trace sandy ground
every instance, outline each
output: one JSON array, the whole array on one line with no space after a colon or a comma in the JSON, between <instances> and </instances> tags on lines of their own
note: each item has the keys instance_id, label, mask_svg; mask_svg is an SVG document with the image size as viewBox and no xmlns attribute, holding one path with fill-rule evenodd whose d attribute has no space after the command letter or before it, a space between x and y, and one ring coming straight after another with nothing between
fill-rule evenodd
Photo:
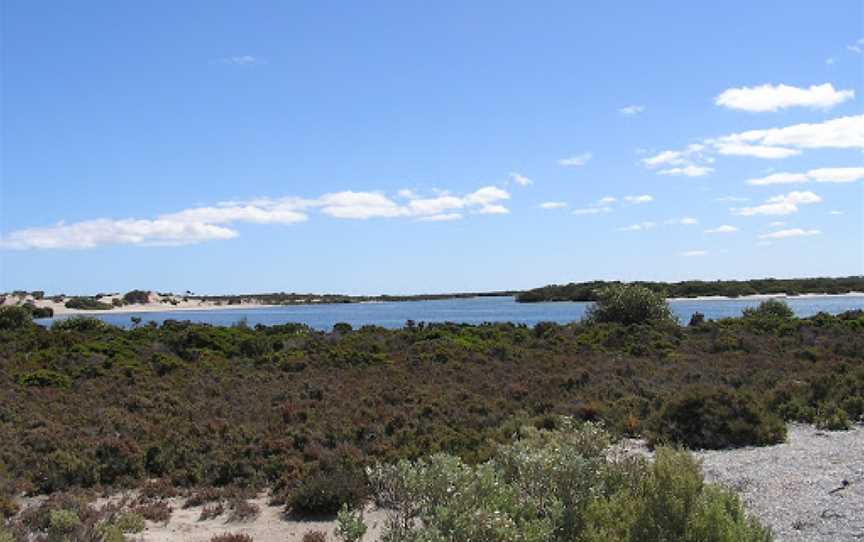
<instances>
[{"instance_id":1,"label":"sandy ground","mask_svg":"<svg viewBox=\"0 0 864 542\"><path fill-rule=\"evenodd\" d=\"M66 308L64 303L71 298L67 297L57 303L50 298L35 300L29 295L25 297L8 296L2 305L19 305L30 302L39 307L49 307L53 309L55 316L75 314L134 313L181 311L266 308L275 306L260 303L252 299L244 299L241 303L230 305L226 304L218 305L213 302L194 299L184 301L182 296L162 296L151 293L149 302L145 304L126 305L106 310L82 310ZM118 295L106 295L98 300L103 303L111 304L112 300L122 297Z\"/></svg>"},{"instance_id":2,"label":"sandy ground","mask_svg":"<svg viewBox=\"0 0 864 542\"><path fill-rule=\"evenodd\" d=\"M135 538L146 542L207 542L215 535L226 533L246 534L252 537L255 542L300 542L306 533L312 531L321 531L327 534L328 540L335 541L335 521L319 520L321 521L285 519L283 506L268 506L268 499L264 494L250 501L258 505L262 511L256 519L245 522L226 522L227 513L220 517L204 521L199 521L202 507L182 508L182 499L173 499L169 501L174 509L171 519L167 524L155 524L148 521L146 530ZM385 519L385 512L369 508L363 513L368 529L363 542L373 542L380 539Z\"/></svg>"}]
</instances>

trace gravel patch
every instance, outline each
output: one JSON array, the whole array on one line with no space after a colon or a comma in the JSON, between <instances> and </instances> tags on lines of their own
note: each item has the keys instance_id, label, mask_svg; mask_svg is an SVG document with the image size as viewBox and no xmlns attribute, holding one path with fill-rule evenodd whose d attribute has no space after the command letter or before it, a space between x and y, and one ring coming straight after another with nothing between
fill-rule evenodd
<instances>
[{"instance_id":1,"label":"gravel patch","mask_svg":"<svg viewBox=\"0 0 864 542\"><path fill-rule=\"evenodd\" d=\"M732 488L741 495L748 510L772 528L778 541L864 541L864 426L859 425L850 431L830 432L818 430L811 425L789 425L787 442L774 446L715 451L703 451L694 453L703 461L703 469L707 480Z\"/></svg>"}]
</instances>

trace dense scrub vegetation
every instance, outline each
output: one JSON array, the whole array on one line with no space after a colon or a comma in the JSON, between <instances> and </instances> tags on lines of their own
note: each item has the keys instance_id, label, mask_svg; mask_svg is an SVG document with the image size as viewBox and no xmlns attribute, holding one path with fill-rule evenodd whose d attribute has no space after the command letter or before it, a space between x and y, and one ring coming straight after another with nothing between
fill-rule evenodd
<instances>
[{"instance_id":1,"label":"dense scrub vegetation","mask_svg":"<svg viewBox=\"0 0 864 542\"><path fill-rule=\"evenodd\" d=\"M864 291L864 276L851 276L840 278L765 279L718 281L686 281L670 283L656 282L637 282L633 283L650 289L671 298L682 298L704 296L719 296L736 297L759 294L786 294L790 295L809 294L839 294ZM621 283L615 282L594 281L581 283L571 283L564 285L550 285L521 292L515 297L518 302L564 301L594 301L598 299L598 292L607 286Z\"/></svg>"},{"instance_id":2,"label":"dense scrub vegetation","mask_svg":"<svg viewBox=\"0 0 864 542\"><path fill-rule=\"evenodd\" d=\"M608 304L597 309L607 316L565 325L544 322L532 328L513 324L408 324L400 330L342 325L321 333L301 324L219 327L175 321L120 329L88 317L56 321L49 330L33 324L26 308L3 307L0 316L0 493L50 493L77 488L126 487L157 477L171 487L267 488L294 513L333 512L361 501L369 492L364 467L445 452L470 465L488 460L523 425L554 429L559 415L603 423L614 435L644 435L657 445L667 443L709 448L778 442L784 438L783 420L802 420L841 430L864 415L864 312L796 319L775 303L767 303L743 317L680 327L647 306L638 309L649 316L630 322L630 300L614 311L615 295ZM652 306L658 299L635 290L617 298L640 298Z\"/></svg>"},{"instance_id":3,"label":"dense scrub vegetation","mask_svg":"<svg viewBox=\"0 0 864 542\"><path fill-rule=\"evenodd\" d=\"M754 542L771 540L770 532L753 520L747 518L739 498L729 490L704 483L700 467L688 453L659 447L654 461L613 451L608 434L589 423L579 426L564 418L556 431L522 428L515 443L501 446L488 462L472 466L451 455L441 454L415 462L401 461L394 465L379 465L369 471L370 482L379 504L390 511L382 539L389 542L460 542L479 541L521 542L680 541ZM343 512L339 524L352 525L352 517Z\"/></svg>"}]
</instances>

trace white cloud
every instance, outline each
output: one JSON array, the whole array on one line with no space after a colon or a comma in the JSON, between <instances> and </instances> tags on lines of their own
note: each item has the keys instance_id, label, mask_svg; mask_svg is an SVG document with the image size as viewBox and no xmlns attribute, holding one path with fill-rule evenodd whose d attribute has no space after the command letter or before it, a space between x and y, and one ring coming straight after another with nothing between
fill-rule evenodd
<instances>
[{"instance_id":1,"label":"white cloud","mask_svg":"<svg viewBox=\"0 0 864 542\"><path fill-rule=\"evenodd\" d=\"M782 227L786 225L786 222L782 221L776 221L769 223L769 227L773 228Z\"/></svg>"},{"instance_id":2,"label":"white cloud","mask_svg":"<svg viewBox=\"0 0 864 542\"><path fill-rule=\"evenodd\" d=\"M625 116L635 116L645 111L645 106L641 105L628 105L630 106L623 107L619 109L619 113Z\"/></svg>"},{"instance_id":3,"label":"white cloud","mask_svg":"<svg viewBox=\"0 0 864 542\"><path fill-rule=\"evenodd\" d=\"M744 216L765 215L787 215L795 213L799 211L799 205L818 203L822 201L822 198L812 192L804 192L794 191L784 195L780 195L769 198L764 204L758 206L750 207L735 208L731 209L732 213Z\"/></svg>"},{"instance_id":4,"label":"white cloud","mask_svg":"<svg viewBox=\"0 0 864 542\"><path fill-rule=\"evenodd\" d=\"M705 256L709 254L708 251L704 250L693 250L689 251L681 252L681 256L688 257L698 257Z\"/></svg>"},{"instance_id":5,"label":"white cloud","mask_svg":"<svg viewBox=\"0 0 864 542\"><path fill-rule=\"evenodd\" d=\"M833 65L836 63L836 59L833 57L828 57L827 59L826 57L825 63L828 65Z\"/></svg>"},{"instance_id":6,"label":"white cloud","mask_svg":"<svg viewBox=\"0 0 864 542\"><path fill-rule=\"evenodd\" d=\"M576 209L572 211L572 215L591 215L595 214L608 213L612 211L611 207L606 206L602 207L595 207Z\"/></svg>"},{"instance_id":7,"label":"white cloud","mask_svg":"<svg viewBox=\"0 0 864 542\"><path fill-rule=\"evenodd\" d=\"M737 227L730 225L725 224L715 228L709 229L704 230L704 233L709 234L717 234L734 233L738 231Z\"/></svg>"},{"instance_id":8,"label":"white cloud","mask_svg":"<svg viewBox=\"0 0 864 542\"><path fill-rule=\"evenodd\" d=\"M618 201L616 197L610 196L605 196L601 198L600 198L597 203L598 205L605 206L610 205L617 202Z\"/></svg>"},{"instance_id":9,"label":"white cloud","mask_svg":"<svg viewBox=\"0 0 864 542\"><path fill-rule=\"evenodd\" d=\"M414 190L410 189L402 189L397 192L398 196L405 199L416 199L420 197Z\"/></svg>"},{"instance_id":10,"label":"white cloud","mask_svg":"<svg viewBox=\"0 0 864 542\"><path fill-rule=\"evenodd\" d=\"M835 216L844 214L844 212L839 210L833 210L828 213L831 215L835 215Z\"/></svg>"},{"instance_id":11,"label":"white cloud","mask_svg":"<svg viewBox=\"0 0 864 542\"><path fill-rule=\"evenodd\" d=\"M180 245L197 243L212 240L222 240L237 237L237 232L228 228L211 224L162 220L148 220L126 219L120 220L96 219L70 224L59 223L55 226L17 230L0 239L0 247L12 249L56 249L60 248L73 249L86 249L104 245L126 244L131 245Z\"/></svg>"},{"instance_id":12,"label":"white cloud","mask_svg":"<svg viewBox=\"0 0 864 542\"><path fill-rule=\"evenodd\" d=\"M749 201L749 198L745 197L729 196L724 196L714 199L718 202L729 203L738 203L745 202Z\"/></svg>"},{"instance_id":13,"label":"white cloud","mask_svg":"<svg viewBox=\"0 0 864 542\"><path fill-rule=\"evenodd\" d=\"M811 236L820 235L822 231L815 229L806 230L799 228L795 228L791 229L787 229L760 235L759 239L778 239L794 237Z\"/></svg>"},{"instance_id":14,"label":"white cloud","mask_svg":"<svg viewBox=\"0 0 864 542\"><path fill-rule=\"evenodd\" d=\"M698 219L691 217L683 217L681 218L671 219L664 221L665 224L670 225L693 225L698 224Z\"/></svg>"},{"instance_id":15,"label":"white cloud","mask_svg":"<svg viewBox=\"0 0 864 542\"><path fill-rule=\"evenodd\" d=\"M655 199L650 195L637 195L635 196L626 196L622 199L628 203L633 204L639 204L651 202Z\"/></svg>"},{"instance_id":16,"label":"white cloud","mask_svg":"<svg viewBox=\"0 0 864 542\"><path fill-rule=\"evenodd\" d=\"M521 186L527 186L533 184L533 181L525 176L515 172L510 173L510 179L516 183Z\"/></svg>"},{"instance_id":17,"label":"white cloud","mask_svg":"<svg viewBox=\"0 0 864 542\"><path fill-rule=\"evenodd\" d=\"M655 228L656 227L656 223L648 221L644 222L638 223L623 227L618 228L617 231L642 231Z\"/></svg>"},{"instance_id":18,"label":"white cloud","mask_svg":"<svg viewBox=\"0 0 864 542\"><path fill-rule=\"evenodd\" d=\"M698 143L691 144L682 150L666 150L641 160L644 166L651 169L665 167L658 172L669 175L704 174L711 173L715 155L747 156L765 159L780 159L799 154L806 149L864 149L864 115L834 118L820 123L805 123L776 128L746 131L703 140Z\"/></svg>"},{"instance_id":19,"label":"white cloud","mask_svg":"<svg viewBox=\"0 0 864 542\"><path fill-rule=\"evenodd\" d=\"M439 214L421 217L417 220L424 221L436 222L445 221L451 221L458 220L462 219L462 215L458 213L448 213L444 214Z\"/></svg>"},{"instance_id":20,"label":"white cloud","mask_svg":"<svg viewBox=\"0 0 864 542\"><path fill-rule=\"evenodd\" d=\"M549 201L551 202L543 202L538 206L542 209L558 209L567 207L567 202Z\"/></svg>"},{"instance_id":21,"label":"white cloud","mask_svg":"<svg viewBox=\"0 0 864 542\"><path fill-rule=\"evenodd\" d=\"M592 157L592 153L586 152L581 154L572 156L567 158L559 159L557 164L564 166L584 166Z\"/></svg>"},{"instance_id":22,"label":"white cloud","mask_svg":"<svg viewBox=\"0 0 864 542\"><path fill-rule=\"evenodd\" d=\"M746 182L749 184L759 186L779 184L794 184L811 182L832 183L850 183L858 180L864 178L864 167L840 167L836 168L822 168L810 170L802 173L776 173L763 178L751 179Z\"/></svg>"},{"instance_id":23,"label":"white cloud","mask_svg":"<svg viewBox=\"0 0 864 542\"><path fill-rule=\"evenodd\" d=\"M793 107L805 107L813 109L828 109L853 98L855 94L854 90L835 90L831 82L820 85L812 85L808 88L801 88L782 84L776 85L767 84L753 87L744 87L727 89L715 98L715 104L726 108L751 112L772 112Z\"/></svg>"},{"instance_id":24,"label":"white cloud","mask_svg":"<svg viewBox=\"0 0 864 542\"><path fill-rule=\"evenodd\" d=\"M800 154L800 150L774 146L754 145L732 142L728 142L718 141L716 145L717 152L722 155L741 156L747 156L765 159L780 159Z\"/></svg>"},{"instance_id":25,"label":"white cloud","mask_svg":"<svg viewBox=\"0 0 864 542\"><path fill-rule=\"evenodd\" d=\"M707 175L713 172L714 168L706 166L699 166L691 164L683 167L678 167L659 170L658 174L662 175L677 176L699 177Z\"/></svg>"},{"instance_id":26,"label":"white cloud","mask_svg":"<svg viewBox=\"0 0 864 542\"><path fill-rule=\"evenodd\" d=\"M847 50L854 53L859 54L864 53L864 38L860 38L853 44L847 45Z\"/></svg>"},{"instance_id":27,"label":"white cloud","mask_svg":"<svg viewBox=\"0 0 864 542\"><path fill-rule=\"evenodd\" d=\"M287 198L275 199L264 198L243 202L223 202L213 206L197 207L162 215L154 219L95 219L69 224L61 223L47 227L21 229L0 237L0 248L17 249L47 249L60 248L79 249L118 244L137 245L182 245L237 237L237 230L224 226L239 223L276 224L293 224L306 221L310 210L317 209L324 215L342 219L358 219L412 217L426 221L457 220L463 216L455 211L464 209L476 214L505 214L510 211L500 203L510 198L509 193L497 187L487 186L461 197L440 193L436 197L420 198L415 192L404 190L399 192L400 196L408 200L405 204L399 204L382 193L347 191L326 194L316 199Z\"/></svg>"},{"instance_id":28,"label":"white cloud","mask_svg":"<svg viewBox=\"0 0 864 542\"><path fill-rule=\"evenodd\" d=\"M237 55L235 56L225 57L217 60L218 63L235 65L242 66L258 64L262 64L265 62L261 59L250 55Z\"/></svg>"}]
</instances>

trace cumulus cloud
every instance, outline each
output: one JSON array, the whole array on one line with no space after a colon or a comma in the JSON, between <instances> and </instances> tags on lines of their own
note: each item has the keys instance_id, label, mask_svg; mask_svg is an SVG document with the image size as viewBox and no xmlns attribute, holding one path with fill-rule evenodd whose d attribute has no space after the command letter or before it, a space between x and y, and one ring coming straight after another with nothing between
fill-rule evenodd
<instances>
[{"instance_id":1,"label":"cumulus cloud","mask_svg":"<svg viewBox=\"0 0 864 542\"><path fill-rule=\"evenodd\" d=\"M709 234L719 234L734 233L738 231L737 227L730 225L725 224L714 228L704 230L704 233Z\"/></svg>"},{"instance_id":2,"label":"cumulus cloud","mask_svg":"<svg viewBox=\"0 0 864 542\"><path fill-rule=\"evenodd\" d=\"M619 113L625 116L636 116L645 111L645 106L641 105L629 105L619 109Z\"/></svg>"},{"instance_id":3,"label":"cumulus cloud","mask_svg":"<svg viewBox=\"0 0 864 542\"><path fill-rule=\"evenodd\" d=\"M706 139L689 145L682 150L666 150L641 159L642 164L649 169L658 169L658 173L670 175L704 175L712 172L715 156L745 156L763 159L781 159L800 154L803 150L814 149L864 149L864 115L856 115L836 118L817 123L805 123L776 128L753 130Z\"/></svg>"},{"instance_id":4,"label":"cumulus cloud","mask_svg":"<svg viewBox=\"0 0 864 542\"><path fill-rule=\"evenodd\" d=\"M519 173L513 172L510 175L510 179L517 184L521 186L527 186L533 184L533 181L529 178Z\"/></svg>"},{"instance_id":5,"label":"cumulus cloud","mask_svg":"<svg viewBox=\"0 0 864 542\"><path fill-rule=\"evenodd\" d=\"M549 210L552 209L558 209L567 207L567 203L558 201L551 201L547 202L544 202L539 205L540 208Z\"/></svg>"},{"instance_id":6,"label":"cumulus cloud","mask_svg":"<svg viewBox=\"0 0 864 542\"><path fill-rule=\"evenodd\" d=\"M688 257L697 257L704 256L708 255L708 251L704 250L692 250L688 251L680 252L681 256Z\"/></svg>"},{"instance_id":7,"label":"cumulus cloud","mask_svg":"<svg viewBox=\"0 0 864 542\"><path fill-rule=\"evenodd\" d=\"M766 84L753 87L729 88L715 98L715 104L724 108L753 112L774 112L784 109L795 107L804 107L814 109L829 109L841 103L854 98L855 94L854 90L836 90L830 82L820 85L812 85L808 88L801 88L782 84L776 85Z\"/></svg>"},{"instance_id":8,"label":"cumulus cloud","mask_svg":"<svg viewBox=\"0 0 864 542\"><path fill-rule=\"evenodd\" d=\"M864 178L864 167L837 167L833 168L825 168L813 169L806 172L798 173L777 173L761 178L751 179L747 181L748 184L759 186L779 184L797 184L810 182L831 183L851 183Z\"/></svg>"},{"instance_id":9,"label":"cumulus cloud","mask_svg":"<svg viewBox=\"0 0 864 542\"><path fill-rule=\"evenodd\" d=\"M798 212L800 205L812 204L821 202L822 198L812 192L807 191L805 192L794 191L787 194L775 196L770 198L763 204L759 206L735 208L731 209L732 213L744 216L765 215L788 215Z\"/></svg>"},{"instance_id":10,"label":"cumulus cloud","mask_svg":"<svg viewBox=\"0 0 864 542\"><path fill-rule=\"evenodd\" d=\"M15 249L83 249L106 245L181 245L236 238L239 232L227 226L240 223L273 224L293 224L306 221L311 211L316 209L325 215L339 219L410 218L426 221L444 221L461 219L463 210L476 214L505 214L510 211L502 205L511 195L499 187L487 186L462 196L442 194L424 199L411 191L400 191L399 195L408 202L398 203L382 193L346 191L325 194L315 199L289 198L272 199L264 198L243 202L223 202L213 206L197 207L162 215L154 219L96 219L68 224L61 222L53 226L16 230L0 237L0 248Z\"/></svg>"},{"instance_id":11,"label":"cumulus cloud","mask_svg":"<svg viewBox=\"0 0 864 542\"><path fill-rule=\"evenodd\" d=\"M581 154L572 156L567 158L559 159L557 164L564 166L584 166L592 157L592 153L586 152Z\"/></svg>"},{"instance_id":12,"label":"cumulus cloud","mask_svg":"<svg viewBox=\"0 0 864 542\"><path fill-rule=\"evenodd\" d=\"M760 239L779 239L795 237L810 236L820 235L822 231L815 229L806 230L799 228L781 230L765 234L759 236Z\"/></svg>"}]
</instances>

